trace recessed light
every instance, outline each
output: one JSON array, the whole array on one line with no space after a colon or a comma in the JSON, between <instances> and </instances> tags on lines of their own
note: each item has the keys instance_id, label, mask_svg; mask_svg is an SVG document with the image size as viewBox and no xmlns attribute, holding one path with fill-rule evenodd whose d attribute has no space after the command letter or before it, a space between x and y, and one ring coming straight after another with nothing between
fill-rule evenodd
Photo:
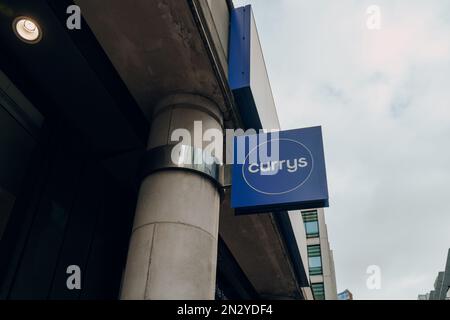
<instances>
[{"instance_id":1,"label":"recessed light","mask_svg":"<svg viewBox=\"0 0 450 320\"><path fill-rule=\"evenodd\" d=\"M14 19L13 25L13 29L15 33L19 38L21 40L27 43L36 43L40 41L42 37L42 33L39 24L33 19L29 17L21 16Z\"/></svg>"}]
</instances>

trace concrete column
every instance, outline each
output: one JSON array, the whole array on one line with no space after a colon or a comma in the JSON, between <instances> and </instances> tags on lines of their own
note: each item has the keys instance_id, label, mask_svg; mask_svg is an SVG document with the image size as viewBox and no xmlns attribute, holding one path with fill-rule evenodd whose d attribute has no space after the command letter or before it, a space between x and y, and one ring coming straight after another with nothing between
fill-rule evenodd
<instances>
[{"instance_id":1,"label":"concrete column","mask_svg":"<svg viewBox=\"0 0 450 320\"><path fill-rule=\"evenodd\" d=\"M141 185L121 294L121 299L214 299L217 255L217 248L220 196L216 185L209 179L199 173L175 169L153 172L143 180ZM217 106L209 100L200 96L183 94L168 97L159 103L155 108L148 145L148 149L169 144L172 131L178 128L186 128L194 136L194 121L202 121L203 131L212 128L222 130L222 116ZM203 148L209 143L191 141L191 146Z\"/></svg>"}]
</instances>

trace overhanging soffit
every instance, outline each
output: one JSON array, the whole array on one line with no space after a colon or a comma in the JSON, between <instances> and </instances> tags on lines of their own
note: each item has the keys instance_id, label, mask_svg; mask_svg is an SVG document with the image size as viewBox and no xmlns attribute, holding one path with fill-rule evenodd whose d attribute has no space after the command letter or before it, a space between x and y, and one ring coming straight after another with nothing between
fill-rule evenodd
<instances>
[{"instance_id":1,"label":"overhanging soffit","mask_svg":"<svg viewBox=\"0 0 450 320\"><path fill-rule=\"evenodd\" d=\"M192 1L168 0L136 0L132 1L114 0L78 0L74 2L80 6L83 16L131 93L145 114L148 120L151 120L153 108L160 99L172 93L193 93L208 97L215 101L225 112L226 108L222 90L219 84L205 44L193 15Z\"/></svg>"}]
</instances>

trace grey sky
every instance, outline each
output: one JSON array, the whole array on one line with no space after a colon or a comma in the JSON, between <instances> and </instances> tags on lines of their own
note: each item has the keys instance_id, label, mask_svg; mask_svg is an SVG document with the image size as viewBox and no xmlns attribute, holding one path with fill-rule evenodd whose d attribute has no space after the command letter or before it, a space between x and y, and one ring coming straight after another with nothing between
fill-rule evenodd
<instances>
[{"instance_id":1,"label":"grey sky","mask_svg":"<svg viewBox=\"0 0 450 320\"><path fill-rule=\"evenodd\" d=\"M431 290L438 271L443 270L447 251L450 246L450 100L450 0L339 0L235 0L235 6L252 3L282 128L286 129L319 125L323 126L330 195L330 208L325 210L331 245L334 250L338 290L350 289L357 299L416 299L418 294ZM382 273L382 290L369 290L366 286L366 268L370 265L379 265ZM366 26L368 5L378 5L382 15L381 31L369 30Z\"/></svg>"}]
</instances>

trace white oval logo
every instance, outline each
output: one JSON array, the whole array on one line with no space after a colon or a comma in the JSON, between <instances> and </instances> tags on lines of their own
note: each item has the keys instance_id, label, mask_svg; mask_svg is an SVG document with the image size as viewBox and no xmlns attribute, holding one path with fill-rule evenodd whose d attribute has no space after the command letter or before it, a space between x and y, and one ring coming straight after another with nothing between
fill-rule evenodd
<instances>
[{"instance_id":1,"label":"white oval logo","mask_svg":"<svg viewBox=\"0 0 450 320\"><path fill-rule=\"evenodd\" d=\"M303 144L297 141L290 139L274 139L260 144L249 152L242 167L242 175L247 185L257 192L268 195L280 195L289 193L299 188L307 182L314 168L314 160L311 151ZM249 163L249 159L258 159L258 153L260 148L266 144L270 144L271 141L278 141L279 147L279 159L273 159L263 162L258 161Z\"/></svg>"}]
</instances>

